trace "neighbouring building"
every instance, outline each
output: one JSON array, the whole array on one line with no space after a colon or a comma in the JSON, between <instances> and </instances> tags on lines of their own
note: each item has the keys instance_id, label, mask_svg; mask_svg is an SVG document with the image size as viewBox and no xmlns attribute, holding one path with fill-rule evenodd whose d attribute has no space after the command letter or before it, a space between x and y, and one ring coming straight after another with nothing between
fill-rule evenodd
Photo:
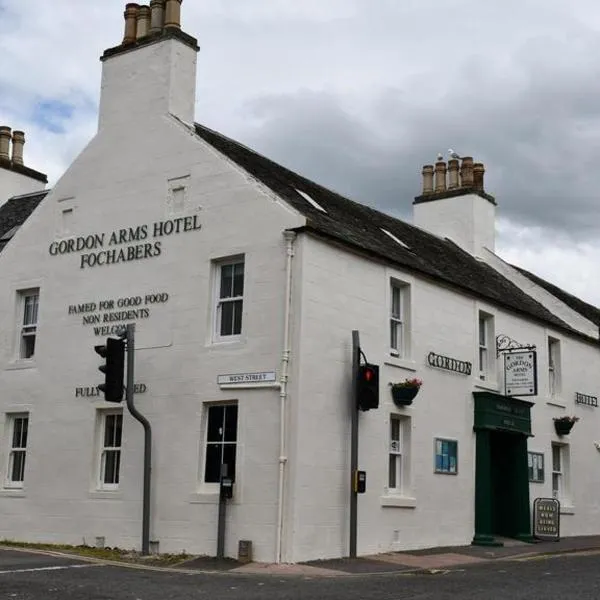
<instances>
[{"instance_id":1,"label":"neighbouring building","mask_svg":"<svg viewBox=\"0 0 600 600\"><path fill-rule=\"evenodd\" d=\"M93 348L131 322L136 325L136 406L149 419L153 434L150 533L160 552L216 553L219 476L224 463L234 479L233 497L227 505L225 554L236 557L240 540L251 541L255 560L291 562L348 555L350 539L350 440L352 412L352 332L358 330L363 357L379 367L379 408L359 413L358 467L367 473L366 491L358 495L357 546L359 555L450 544L493 543L504 537L531 538L533 499L559 498L561 536L600 533L600 481L593 476L600 460L600 420L597 398L600 385L599 309L500 259L494 248L496 200L484 190L484 166L467 157L424 166L421 194L413 201L414 225L337 195L194 120L197 40L180 30L180 0L152 0L150 6L126 5L123 43L104 52L98 132L52 189L20 187L24 169L13 157L6 186L0 169L0 189L5 197L37 192L36 207L20 218L0 254L0 538L140 548L144 431L124 405L106 402L98 391L100 358ZM423 382L415 398L393 397L391 384L417 378ZM579 417L569 434L553 421L562 415ZM4 130L0 128L0 168L7 164ZM29 200L25 196L7 201L12 210Z\"/></svg>"}]
</instances>

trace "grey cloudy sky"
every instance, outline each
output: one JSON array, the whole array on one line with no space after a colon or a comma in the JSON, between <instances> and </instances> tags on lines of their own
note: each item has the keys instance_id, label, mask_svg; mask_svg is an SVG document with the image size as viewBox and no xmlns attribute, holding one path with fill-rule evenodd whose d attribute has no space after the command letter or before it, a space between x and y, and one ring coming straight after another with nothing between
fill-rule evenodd
<instances>
[{"instance_id":1,"label":"grey cloudy sky","mask_svg":"<svg viewBox=\"0 0 600 600\"><path fill-rule=\"evenodd\" d=\"M184 0L181 12L184 30L200 39L196 120L247 144L303 174L346 195L410 220L412 199L420 190L420 167L451 147L486 164L486 190L498 198L498 252L507 260L515 262L599 305L600 291L596 265L600 252L599 232L600 144L600 5L594 0L488 0ZM100 52L122 40L124 2L117 0L0 0L0 122L27 131L26 163L48 173L54 182L95 132L100 84Z\"/></svg>"}]
</instances>

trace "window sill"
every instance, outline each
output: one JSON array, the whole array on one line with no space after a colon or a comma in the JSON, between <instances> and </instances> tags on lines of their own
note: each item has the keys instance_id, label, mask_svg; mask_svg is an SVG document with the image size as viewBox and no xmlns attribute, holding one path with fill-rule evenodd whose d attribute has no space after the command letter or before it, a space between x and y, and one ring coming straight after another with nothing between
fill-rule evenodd
<instances>
[{"instance_id":1,"label":"window sill","mask_svg":"<svg viewBox=\"0 0 600 600\"><path fill-rule=\"evenodd\" d=\"M551 397L553 398L549 398L546 402L547 405L560 408L566 409L566 404L562 402L559 398Z\"/></svg>"},{"instance_id":2,"label":"window sill","mask_svg":"<svg viewBox=\"0 0 600 600\"><path fill-rule=\"evenodd\" d=\"M22 498L26 497L26 492L24 488L4 488L0 490L0 497L7 497Z\"/></svg>"},{"instance_id":3,"label":"window sill","mask_svg":"<svg viewBox=\"0 0 600 600\"><path fill-rule=\"evenodd\" d=\"M561 503L560 510L560 514L570 515L574 515L575 513L575 507L571 505L562 505Z\"/></svg>"},{"instance_id":4,"label":"window sill","mask_svg":"<svg viewBox=\"0 0 600 600\"><path fill-rule=\"evenodd\" d=\"M416 498L403 496L389 495L385 495L380 497L380 502L382 507L416 508Z\"/></svg>"},{"instance_id":5,"label":"window sill","mask_svg":"<svg viewBox=\"0 0 600 600\"><path fill-rule=\"evenodd\" d=\"M219 500L219 491L212 492L207 491L203 492L190 493L188 500L190 504L218 504Z\"/></svg>"},{"instance_id":6,"label":"window sill","mask_svg":"<svg viewBox=\"0 0 600 600\"><path fill-rule=\"evenodd\" d=\"M227 350L246 346L246 339L238 336L231 339L212 339L207 342L206 347L217 349Z\"/></svg>"},{"instance_id":7,"label":"window sill","mask_svg":"<svg viewBox=\"0 0 600 600\"><path fill-rule=\"evenodd\" d=\"M417 366L415 361L410 359L397 357L390 354L384 362L385 365L391 366L404 369L409 371L416 372L417 370Z\"/></svg>"},{"instance_id":8,"label":"window sill","mask_svg":"<svg viewBox=\"0 0 600 600\"><path fill-rule=\"evenodd\" d=\"M95 491L90 491L89 496L90 499L96 499L119 500L123 500L123 492L116 490L113 491L109 490L93 490Z\"/></svg>"},{"instance_id":9,"label":"window sill","mask_svg":"<svg viewBox=\"0 0 600 600\"><path fill-rule=\"evenodd\" d=\"M7 370L20 370L36 368L36 361L33 359L17 359L8 363L5 368Z\"/></svg>"}]
</instances>

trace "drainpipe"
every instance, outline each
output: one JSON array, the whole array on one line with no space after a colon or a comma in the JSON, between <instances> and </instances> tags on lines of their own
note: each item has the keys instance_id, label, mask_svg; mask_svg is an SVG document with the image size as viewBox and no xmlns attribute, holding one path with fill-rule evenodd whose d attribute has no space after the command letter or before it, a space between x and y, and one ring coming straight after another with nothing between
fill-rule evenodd
<instances>
[{"instance_id":1,"label":"drainpipe","mask_svg":"<svg viewBox=\"0 0 600 600\"><path fill-rule=\"evenodd\" d=\"M286 276L285 299L284 333L283 350L281 359L280 386L280 445L279 468L279 479L277 519L276 554L276 563L281 563L282 557L282 549L283 521L284 517L283 512L285 481L287 458L286 439L287 389L289 365L291 350L290 345L292 289L292 265L294 253L294 242L296 234L290 231L285 231L284 236L286 243Z\"/></svg>"}]
</instances>

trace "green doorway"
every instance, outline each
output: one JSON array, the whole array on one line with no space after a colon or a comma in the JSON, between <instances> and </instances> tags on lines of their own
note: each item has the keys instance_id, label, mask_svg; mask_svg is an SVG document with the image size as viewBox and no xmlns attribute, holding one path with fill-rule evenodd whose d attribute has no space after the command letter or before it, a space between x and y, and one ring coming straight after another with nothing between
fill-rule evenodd
<instances>
[{"instance_id":1,"label":"green doorway","mask_svg":"<svg viewBox=\"0 0 600 600\"><path fill-rule=\"evenodd\" d=\"M527 463L527 437L531 435L530 407L531 403L487 392L474 392L475 408L474 429L476 433L475 514L475 533L472 544L487 545L500 545L496 537L510 537L527 541L531 541L531 533L528 474Z\"/></svg>"}]
</instances>

